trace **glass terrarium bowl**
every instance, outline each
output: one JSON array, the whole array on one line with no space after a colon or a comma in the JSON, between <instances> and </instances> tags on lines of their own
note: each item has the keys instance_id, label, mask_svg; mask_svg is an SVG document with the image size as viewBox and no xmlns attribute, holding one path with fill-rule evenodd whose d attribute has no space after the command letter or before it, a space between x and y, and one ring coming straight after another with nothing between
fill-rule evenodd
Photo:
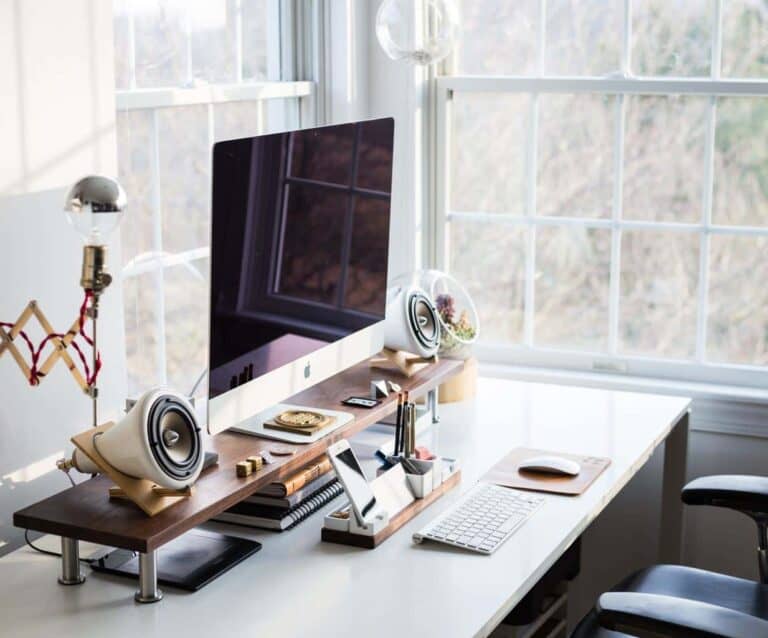
<instances>
[{"instance_id":1,"label":"glass terrarium bowl","mask_svg":"<svg viewBox=\"0 0 768 638\"><path fill-rule=\"evenodd\" d=\"M468 292L456 279L442 271L428 269L419 271L407 276L398 278L398 283L416 285L423 289L437 309L441 327L441 335L439 355L451 358L465 359L470 356L472 343L478 338L480 326L479 317L475 306Z\"/></svg>"}]
</instances>

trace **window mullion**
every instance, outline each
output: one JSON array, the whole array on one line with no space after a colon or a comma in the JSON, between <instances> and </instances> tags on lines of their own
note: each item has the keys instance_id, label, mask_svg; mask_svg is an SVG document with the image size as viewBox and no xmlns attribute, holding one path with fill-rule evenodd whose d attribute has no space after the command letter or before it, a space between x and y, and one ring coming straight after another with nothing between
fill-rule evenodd
<instances>
[{"instance_id":1,"label":"window mullion","mask_svg":"<svg viewBox=\"0 0 768 638\"><path fill-rule=\"evenodd\" d=\"M235 49L235 80L238 84L243 82L243 45L242 0L235 0L235 13L234 17L235 37L234 45Z\"/></svg>"},{"instance_id":2,"label":"window mullion","mask_svg":"<svg viewBox=\"0 0 768 638\"><path fill-rule=\"evenodd\" d=\"M159 254L163 252L163 230L162 207L160 188L160 148L158 111L153 109L152 114L151 160L152 217L153 227L153 250ZM162 384L167 384L167 372L165 311L164 268L159 268L154 271L154 285L156 336L156 370L158 381Z\"/></svg>"},{"instance_id":3,"label":"window mullion","mask_svg":"<svg viewBox=\"0 0 768 638\"><path fill-rule=\"evenodd\" d=\"M129 79L129 88L133 90L137 89L136 64L136 50L135 27L135 12L132 7L128 9L128 40L129 38L128 49Z\"/></svg>"},{"instance_id":4,"label":"window mullion","mask_svg":"<svg viewBox=\"0 0 768 638\"><path fill-rule=\"evenodd\" d=\"M537 229L533 220L536 216L537 206L536 192L537 188L538 139L539 117L539 96L535 94L531 97L530 108L530 123L526 162L526 216L529 221L526 236L525 265L524 294L524 319L523 326L525 343L529 346L533 345L534 340L535 300L536 241Z\"/></svg>"},{"instance_id":5,"label":"window mullion","mask_svg":"<svg viewBox=\"0 0 768 638\"><path fill-rule=\"evenodd\" d=\"M611 244L609 283L609 303L608 350L610 354L616 354L618 350L619 335L620 289L621 267L621 245L622 233L621 224L623 213L624 148L625 138L625 126L627 102L627 96L619 95L616 99L613 164L614 186L613 190Z\"/></svg>"},{"instance_id":6,"label":"window mullion","mask_svg":"<svg viewBox=\"0 0 768 638\"><path fill-rule=\"evenodd\" d=\"M192 30L190 10L189 6L185 6L184 20L185 42L186 66L186 86L192 86L193 80L192 49Z\"/></svg>"},{"instance_id":7,"label":"window mullion","mask_svg":"<svg viewBox=\"0 0 768 638\"><path fill-rule=\"evenodd\" d=\"M621 68L622 74L626 77L631 76L632 62L631 58L632 42L632 0L624 0L623 11L622 47L621 56Z\"/></svg>"}]
</instances>

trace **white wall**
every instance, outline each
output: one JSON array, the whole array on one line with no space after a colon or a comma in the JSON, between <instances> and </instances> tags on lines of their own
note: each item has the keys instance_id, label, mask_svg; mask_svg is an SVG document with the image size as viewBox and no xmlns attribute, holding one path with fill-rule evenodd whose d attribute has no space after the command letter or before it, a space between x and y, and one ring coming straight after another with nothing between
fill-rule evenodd
<instances>
[{"instance_id":1,"label":"white wall","mask_svg":"<svg viewBox=\"0 0 768 638\"><path fill-rule=\"evenodd\" d=\"M81 240L68 225L62 208L68 186L88 173L116 174L114 86L111 2L97 0L0 0L0 127L0 272L4 273L0 296L0 321L13 322L30 299L36 299L56 330L67 330L77 315L84 291L79 287ZM12 528L12 512L69 486L65 476L55 469L55 459L71 448L68 437L90 427L90 402L60 362L38 387L31 388L8 352L0 358L0 555L21 543L20 531ZM102 298L99 337L104 364L99 383L103 421L116 412L124 397L125 373L121 286L118 277ZM119 238L114 238L109 257L114 276L120 271ZM41 328L28 329L34 342L44 337Z\"/></svg>"}]
</instances>

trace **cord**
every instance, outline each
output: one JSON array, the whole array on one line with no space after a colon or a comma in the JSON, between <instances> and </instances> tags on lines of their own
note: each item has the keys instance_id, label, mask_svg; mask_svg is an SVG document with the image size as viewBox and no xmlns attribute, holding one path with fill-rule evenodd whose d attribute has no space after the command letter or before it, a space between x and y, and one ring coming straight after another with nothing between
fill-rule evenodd
<instances>
[{"instance_id":1,"label":"cord","mask_svg":"<svg viewBox=\"0 0 768 638\"><path fill-rule=\"evenodd\" d=\"M206 375L207 373L207 368L204 368L194 384L191 389L187 396L191 398L194 396L195 392Z\"/></svg>"},{"instance_id":2,"label":"cord","mask_svg":"<svg viewBox=\"0 0 768 638\"><path fill-rule=\"evenodd\" d=\"M29 539L29 529L25 529L24 532L25 543L32 549L42 554L47 555L58 558L62 557L61 553L56 552L44 549L37 546ZM92 559L80 558L79 561L90 565L96 562L96 561Z\"/></svg>"}]
</instances>

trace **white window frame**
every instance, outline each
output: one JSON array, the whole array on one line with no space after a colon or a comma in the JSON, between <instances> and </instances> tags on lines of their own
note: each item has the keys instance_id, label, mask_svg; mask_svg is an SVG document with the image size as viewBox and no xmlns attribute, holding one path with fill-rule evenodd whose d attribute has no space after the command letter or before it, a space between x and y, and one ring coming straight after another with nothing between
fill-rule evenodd
<instances>
[{"instance_id":1,"label":"white window frame","mask_svg":"<svg viewBox=\"0 0 768 638\"><path fill-rule=\"evenodd\" d=\"M631 47L632 1L623 0L621 68L615 73L602 77L558 77L545 75L546 0L540 0L537 72L536 76L482 76L442 75L433 81L436 96L433 109L435 142L431 159L435 175L431 206L426 221L432 232L425 233L425 251L436 268L448 270L450 226L452 220L475 223L513 224L527 229L525 271L523 343L517 344L480 342L476 349L478 356L487 362L553 369L585 371L760 388L768 388L768 368L761 366L713 363L706 360L709 252L710 238L714 235L768 236L768 227L726 226L712 223L713 158L714 154L717 101L719 97L768 97L768 81L720 78L723 0L716 0L713 18L710 77L705 78L635 77L631 75ZM709 98L706 126L704 185L700 217L697 223L630 221L622 218L623 149L627 95L660 95L705 96ZM625 355L618 352L621 251L621 232L629 229L694 233L699 237L700 247L695 355L691 361L657 357ZM538 215L536 201L539 95L549 93L571 94L586 93L615 96L613 169L614 181L611 219L594 219ZM536 228L553 225L609 229L612 237L609 288L609 331L607 352L586 352L536 345L534 331L535 290L534 285ZM454 93L514 93L530 95L530 123L526 152L526 209L505 214L454 212L450 210L451 106Z\"/></svg>"},{"instance_id":2,"label":"white window frame","mask_svg":"<svg viewBox=\"0 0 768 638\"><path fill-rule=\"evenodd\" d=\"M210 247L206 245L175 253L165 252L163 242L163 215L160 190L160 162L158 109L202 104L207 107L207 134L211 153L214 140L214 105L240 101L259 102L261 119L256 128L263 131L263 117L273 99L298 98L297 115L301 126L322 119L322 105L316 101L316 66L313 61L316 54L313 44L319 44L320 6L317 2L306 3L301 0L280 0L271 4L277 9L268 15L268 46L274 53L268 57L268 76L274 80L244 83L242 75L242 1L235 2L235 38L236 83L197 86L193 83L191 56L191 30L186 31L187 79L184 87L136 88L135 36L133 15L129 15L129 89L116 90L116 108L118 112L144 109L152 111L151 151L152 213L153 241L152 250L134 258L123 267L121 274L123 282L147 273L154 274L156 351L155 360L156 379L163 384L167 383L166 331L165 322L165 269L180 264L202 279L193 262L210 256Z\"/></svg>"}]
</instances>

